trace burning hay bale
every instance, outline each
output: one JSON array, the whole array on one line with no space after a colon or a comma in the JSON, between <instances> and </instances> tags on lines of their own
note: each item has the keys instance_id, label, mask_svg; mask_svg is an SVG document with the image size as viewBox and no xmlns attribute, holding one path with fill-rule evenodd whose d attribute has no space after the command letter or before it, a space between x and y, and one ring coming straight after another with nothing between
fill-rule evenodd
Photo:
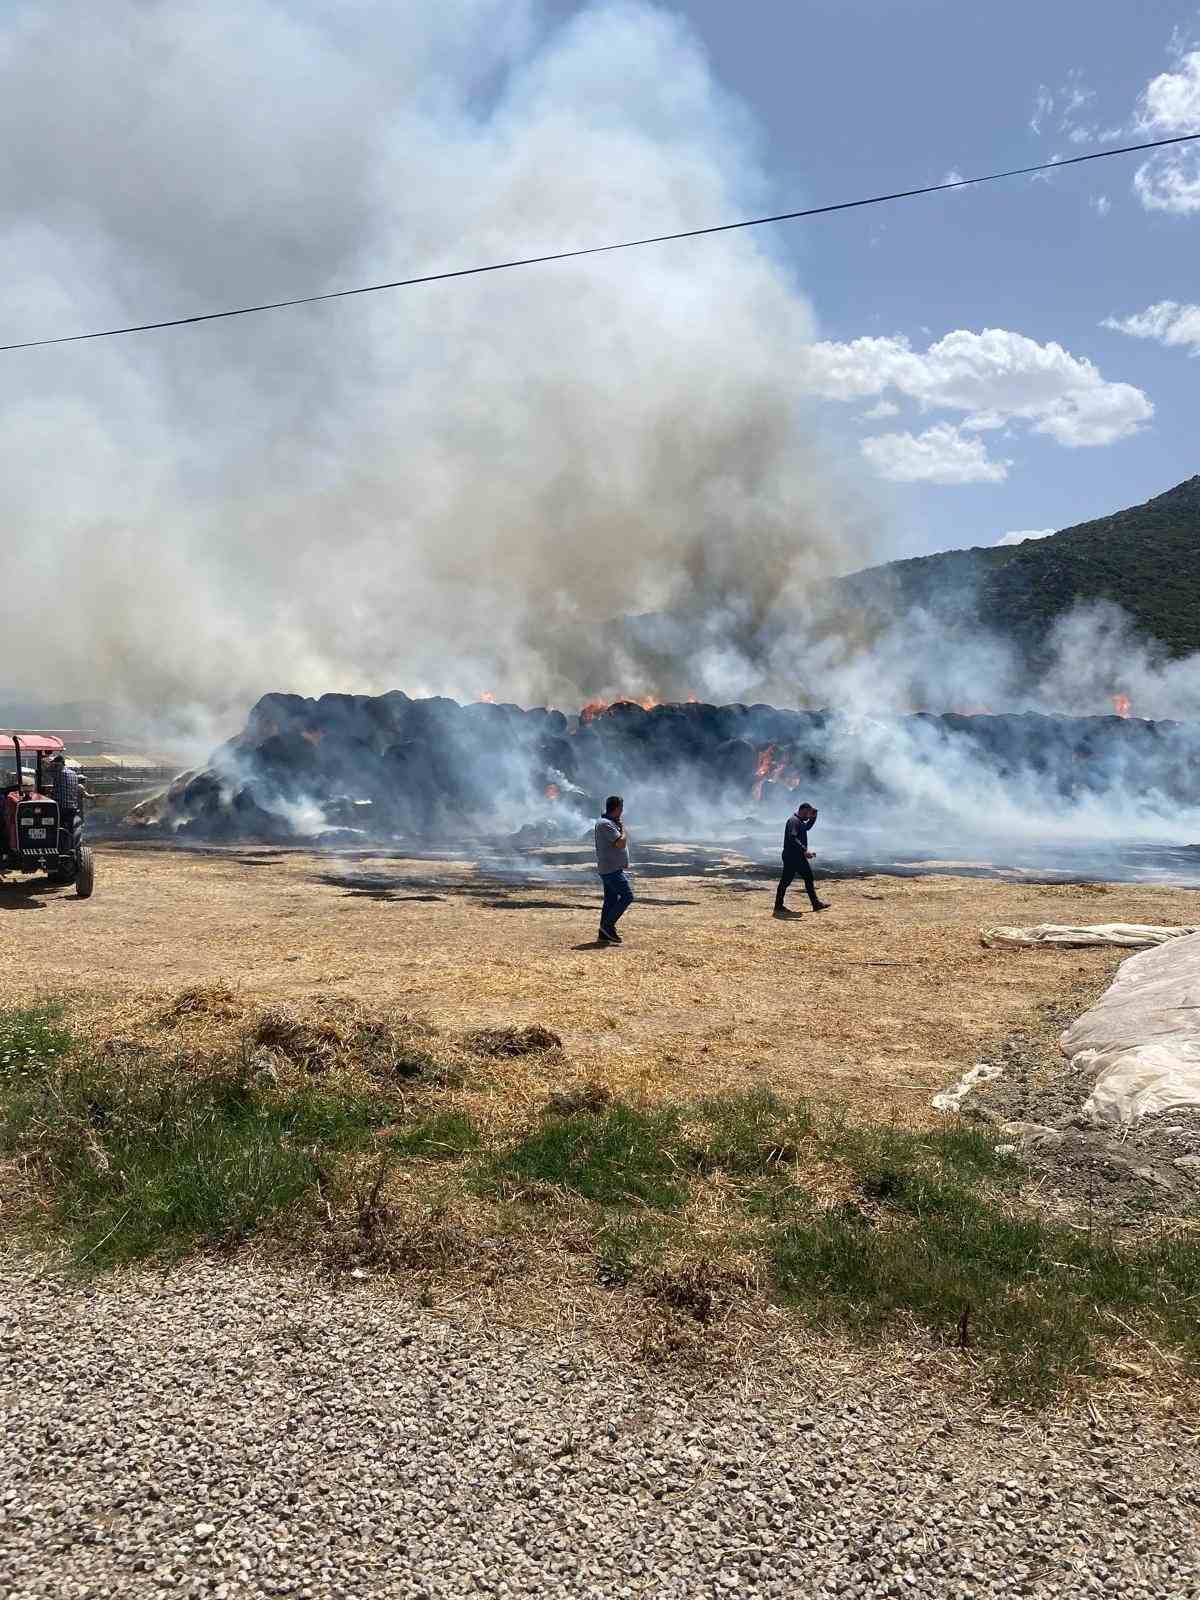
<instances>
[{"instance_id":1,"label":"burning hay bale","mask_svg":"<svg viewBox=\"0 0 1200 1600\"><path fill-rule=\"evenodd\" d=\"M523 1028L511 1027L478 1030L467 1035L465 1041L467 1048L477 1055L514 1058L563 1048L561 1037L551 1030L539 1025L531 1025Z\"/></svg>"},{"instance_id":2,"label":"burning hay bale","mask_svg":"<svg viewBox=\"0 0 1200 1600\"><path fill-rule=\"evenodd\" d=\"M685 822L694 797L695 818L710 817L714 807L779 807L813 784L862 809L889 809L911 796L914 775L929 774L940 789L948 772L988 785L1019 785L1040 803L1057 809L1103 794L1129 779L1170 803L1192 804L1200 735L1195 725L1109 716L1067 717L1036 714L926 713L857 719L834 711L787 710L764 705L657 704L651 700L596 702L574 717L556 710L483 703L464 706L446 698L414 699L396 691L384 695L266 696L254 707L244 731L216 752L208 769L180 776L151 813L139 813L130 823L207 838L340 843L485 832L530 849L575 837L605 793L635 791L642 823Z\"/></svg>"}]
</instances>

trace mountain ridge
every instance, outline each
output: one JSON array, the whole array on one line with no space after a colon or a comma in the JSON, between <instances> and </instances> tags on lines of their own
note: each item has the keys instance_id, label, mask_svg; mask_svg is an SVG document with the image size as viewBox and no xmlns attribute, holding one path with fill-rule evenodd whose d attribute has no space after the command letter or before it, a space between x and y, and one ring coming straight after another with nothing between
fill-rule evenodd
<instances>
[{"instance_id":1,"label":"mountain ridge","mask_svg":"<svg viewBox=\"0 0 1200 1600\"><path fill-rule=\"evenodd\" d=\"M1156 640L1170 658L1200 652L1200 478L1199 474L1141 504L1016 545L968 547L881 564L837 579L833 587L839 598L883 619L921 608L948 625L978 621L1019 643L1035 663L1043 651L1053 623L1078 603L1108 601L1121 607L1143 633Z\"/></svg>"}]
</instances>

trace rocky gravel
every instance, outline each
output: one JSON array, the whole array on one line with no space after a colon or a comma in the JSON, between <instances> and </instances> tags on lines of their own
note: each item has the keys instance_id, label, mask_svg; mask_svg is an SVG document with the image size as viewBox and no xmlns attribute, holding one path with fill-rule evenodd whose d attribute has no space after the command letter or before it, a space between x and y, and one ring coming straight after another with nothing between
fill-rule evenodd
<instances>
[{"instance_id":1,"label":"rocky gravel","mask_svg":"<svg viewBox=\"0 0 1200 1600\"><path fill-rule=\"evenodd\" d=\"M1082 1112L1092 1087L1091 1079L1063 1058L1056 1033L1047 1039L1015 1035L996 1049L960 1103L961 1112L994 1128L997 1144L1026 1160L1039 1179L1037 1201L1041 1207L1082 1221L1095 1221L1118 1231L1143 1229L1163 1217L1200 1217L1200 1108L1181 1107L1119 1126L1095 1121Z\"/></svg>"},{"instance_id":2,"label":"rocky gravel","mask_svg":"<svg viewBox=\"0 0 1200 1600\"><path fill-rule=\"evenodd\" d=\"M502 1332L483 1337L364 1289L346 1292L241 1266L201 1265L176 1274L67 1281L0 1266L0 1592L10 1600L68 1596L627 1596L1200 1596L1196 1541L1200 1440L1188 1424L980 1411L962 1396L914 1381L849 1379L819 1364L787 1385L699 1395L664 1377L610 1364L594 1349Z\"/></svg>"}]
</instances>

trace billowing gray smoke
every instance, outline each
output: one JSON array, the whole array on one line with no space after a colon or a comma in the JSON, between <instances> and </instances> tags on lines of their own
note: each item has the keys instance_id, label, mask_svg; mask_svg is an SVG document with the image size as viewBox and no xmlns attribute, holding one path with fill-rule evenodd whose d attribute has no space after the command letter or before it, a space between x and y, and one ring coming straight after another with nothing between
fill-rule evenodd
<instances>
[{"instance_id":1,"label":"billowing gray smoke","mask_svg":"<svg viewBox=\"0 0 1200 1600\"><path fill-rule=\"evenodd\" d=\"M1164 668L1128 647L1115 682L1110 619L1072 618L1050 674L1030 685L1004 645L974 631L950 641L936 618L867 630L851 608L821 609L821 581L886 554L876 511L847 479L798 385L814 317L765 229L134 337L2 356L0 510L6 530L0 625L10 640L57 608L52 648L7 656L8 696L50 701L109 698L150 716L162 734L192 730L200 759L266 689L430 692L567 706L619 693L887 712L968 704L1095 713L1119 686L1152 716L1200 714L1194 663ZM599 0L566 24L548 22L533 0L448 0L440 5L334 4L321 0L33 0L0 13L0 187L6 287L0 342L208 310L745 216L773 203L748 118L719 88L685 23L644 0Z\"/></svg>"},{"instance_id":2,"label":"billowing gray smoke","mask_svg":"<svg viewBox=\"0 0 1200 1600\"><path fill-rule=\"evenodd\" d=\"M60 603L72 624L55 642L52 686L40 659L12 689L52 700L107 696L176 716L191 706L233 726L266 688L442 691L568 703L607 690L670 692L671 682L634 684L604 625L626 612L687 605L708 615L716 664L805 582L868 560L867 517L818 449L796 388L799 350L814 331L810 309L764 235L742 234L120 340L4 356L4 524L24 531L7 549L0 620L7 632L33 601ZM749 123L720 90L682 21L639 1L595 4L567 25L547 26L529 0L464 0L405 7L260 0L49 0L0 18L7 339L181 314L730 218L767 200Z\"/></svg>"}]
</instances>

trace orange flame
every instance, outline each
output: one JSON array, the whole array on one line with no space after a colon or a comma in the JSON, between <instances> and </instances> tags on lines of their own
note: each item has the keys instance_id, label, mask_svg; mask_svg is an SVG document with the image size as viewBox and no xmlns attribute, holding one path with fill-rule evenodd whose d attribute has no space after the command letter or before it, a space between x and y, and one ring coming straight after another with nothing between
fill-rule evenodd
<instances>
[{"instance_id":1,"label":"orange flame","mask_svg":"<svg viewBox=\"0 0 1200 1600\"><path fill-rule=\"evenodd\" d=\"M1129 696L1123 693L1117 693L1110 697L1116 715L1121 718L1127 718L1131 711L1131 701Z\"/></svg>"},{"instance_id":2,"label":"orange flame","mask_svg":"<svg viewBox=\"0 0 1200 1600\"><path fill-rule=\"evenodd\" d=\"M791 767L787 759L777 755L777 746L769 745L759 752L755 772L755 782L753 788L753 798L757 801L762 800L765 782L771 781L793 790L799 788L801 780L800 774Z\"/></svg>"},{"instance_id":3,"label":"orange flame","mask_svg":"<svg viewBox=\"0 0 1200 1600\"><path fill-rule=\"evenodd\" d=\"M545 787L545 796L548 800L555 801L559 799L561 792L560 788L557 784L551 783Z\"/></svg>"},{"instance_id":4,"label":"orange flame","mask_svg":"<svg viewBox=\"0 0 1200 1600\"><path fill-rule=\"evenodd\" d=\"M619 705L636 705L648 711L662 703L657 698L651 695L640 697L621 695L610 703L600 699L589 700L582 708L580 714L581 723L589 722L599 715Z\"/></svg>"},{"instance_id":5,"label":"orange flame","mask_svg":"<svg viewBox=\"0 0 1200 1600\"><path fill-rule=\"evenodd\" d=\"M489 691L481 693L478 697L478 703L484 703L491 704L495 703L495 694Z\"/></svg>"},{"instance_id":6,"label":"orange flame","mask_svg":"<svg viewBox=\"0 0 1200 1600\"><path fill-rule=\"evenodd\" d=\"M689 692L687 696L687 703L692 704L698 704L698 696L693 692Z\"/></svg>"}]
</instances>

